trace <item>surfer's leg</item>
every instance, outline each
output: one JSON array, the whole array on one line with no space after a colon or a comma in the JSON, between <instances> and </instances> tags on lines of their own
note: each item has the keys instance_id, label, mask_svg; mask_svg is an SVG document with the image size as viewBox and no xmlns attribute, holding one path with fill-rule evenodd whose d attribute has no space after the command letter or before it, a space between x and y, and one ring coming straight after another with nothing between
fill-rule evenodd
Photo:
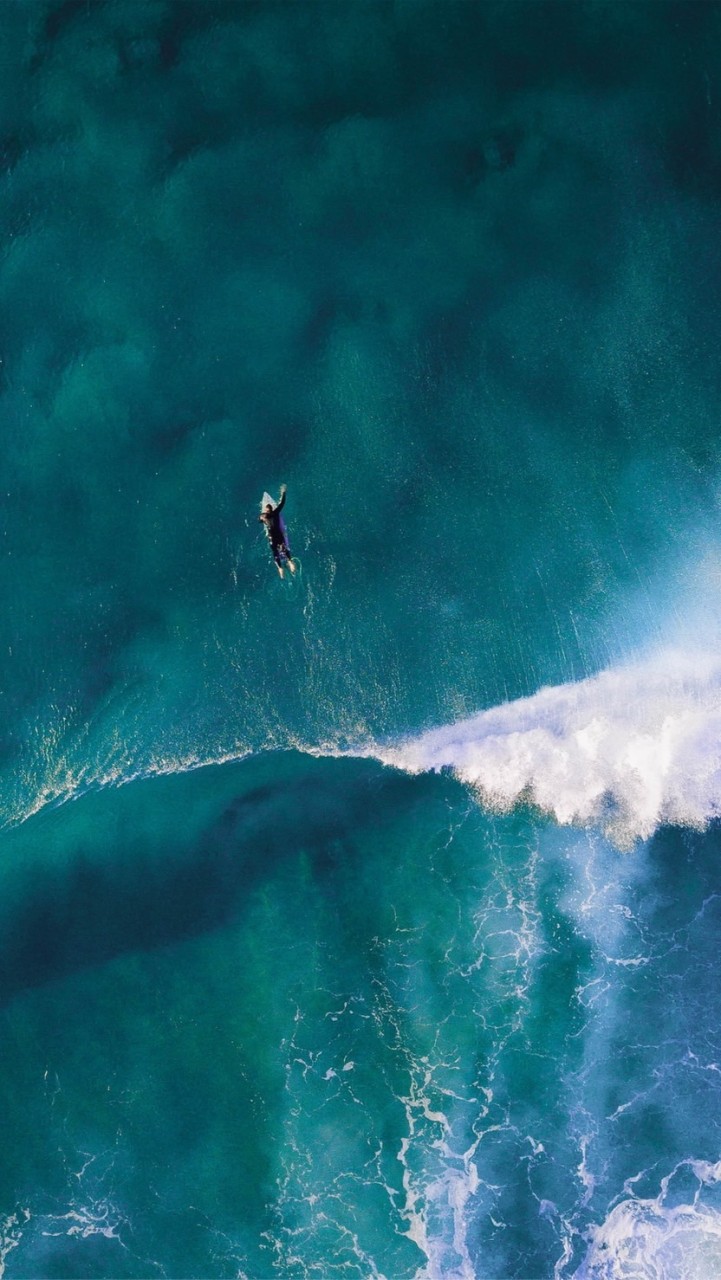
<instances>
[{"instance_id":1,"label":"surfer's leg","mask_svg":"<svg viewBox=\"0 0 721 1280\"><path fill-rule=\"evenodd\" d=\"M288 567L293 575L296 571L296 567L293 561L290 549L287 539L274 545L273 552L277 564Z\"/></svg>"},{"instance_id":2,"label":"surfer's leg","mask_svg":"<svg viewBox=\"0 0 721 1280\"><path fill-rule=\"evenodd\" d=\"M272 544L272 554L281 579L284 577L283 563L281 553L281 549L278 545Z\"/></svg>"}]
</instances>

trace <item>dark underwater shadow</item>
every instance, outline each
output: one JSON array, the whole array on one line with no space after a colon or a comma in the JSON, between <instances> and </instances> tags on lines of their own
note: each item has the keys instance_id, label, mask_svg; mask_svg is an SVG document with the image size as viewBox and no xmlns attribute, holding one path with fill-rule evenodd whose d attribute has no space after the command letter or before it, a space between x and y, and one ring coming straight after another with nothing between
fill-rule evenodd
<instances>
[{"instance_id":1,"label":"dark underwater shadow","mask_svg":"<svg viewBox=\"0 0 721 1280\"><path fill-rule=\"evenodd\" d=\"M302 854L321 889L331 894L340 859L345 873L358 854L354 833L375 823L393 820L431 791L455 786L445 778L413 779L366 761L316 760L290 753L163 778L148 779L86 796L28 821L22 828L3 834L3 905L0 909L0 1001L6 1002L31 987L55 981L130 952L163 948L223 927L240 918L250 897L266 878L282 875L284 865Z\"/></svg>"}]
</instances>

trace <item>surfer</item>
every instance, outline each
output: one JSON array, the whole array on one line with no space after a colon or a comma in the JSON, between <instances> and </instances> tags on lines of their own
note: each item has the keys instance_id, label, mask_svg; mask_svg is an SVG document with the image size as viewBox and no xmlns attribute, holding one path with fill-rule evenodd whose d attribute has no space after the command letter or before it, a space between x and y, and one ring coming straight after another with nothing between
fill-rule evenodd
<instances>
[{"instance_id":1,"label":"surfer","mask_svg":"<svg viewBox=\"0 0 721 1280\"><path fill-rule=\"evenodd\" d=\"M283 579L285 564L289 568L291 573L296 573L296 566L292 558L285 525L280 513L286 501L287 486L283 483L280 490L280 501L275 505L268 501L258 518L264 525L266 534L270 543L272 555L278 569L279 575Z\"/></svg>"}]
</instances>

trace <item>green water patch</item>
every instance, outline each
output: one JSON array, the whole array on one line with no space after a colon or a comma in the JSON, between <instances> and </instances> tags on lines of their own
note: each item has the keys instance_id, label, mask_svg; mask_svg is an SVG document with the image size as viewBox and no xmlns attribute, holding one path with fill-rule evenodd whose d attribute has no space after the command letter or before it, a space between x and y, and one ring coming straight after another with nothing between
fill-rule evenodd
<instances>
[{"instance_id":1,"label":"green water patch","mask_svg":"<svg viewBox=\"0 0 721 1280\"><path fill-rule=\"evenodd\" d=\"M8 90L0 103L6 252L0 271L3 442L0 693L5 700L1 783L10 808L22 811L93 723L94 757L106 759L118 732L141 768L180 723L203 758L245 748L414 730L597 669L646 638L674 606L680 579L715 531L718 300L713 269L716 221L707 184L678 166L680 153L712 162L713 114L694 68L717 38L713 6L640 5L621 18L613 6L423 4L394 11L383 3L287 13L283 6L116 3L98 6L6 4L2 17ZM291 543L305 563L302 599L283 600L255 519L261 492L288 480Z\"/></svg>"}]
</instances>

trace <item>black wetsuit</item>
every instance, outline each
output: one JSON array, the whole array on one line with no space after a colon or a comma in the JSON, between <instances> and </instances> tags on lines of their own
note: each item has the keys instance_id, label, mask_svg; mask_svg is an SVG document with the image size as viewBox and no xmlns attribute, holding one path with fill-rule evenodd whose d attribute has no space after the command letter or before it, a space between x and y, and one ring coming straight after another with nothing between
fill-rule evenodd
<instances>
[{"instance_id":1,"label":"black wetsuit","mask_svg":"<svg viewBox=\"0 0 721 1280\"><path fill-rule=\"evenodd\" d=\"M284 522L280 514L286 500L286 494L284 491L279 501L271 513L264 513L264 516L259 517L265 525L265 531L271 546L271 551L276 564L281 568L285 560L291 560L291 553L287 537L287 533Z\"/></svg>"}]
</instances>

